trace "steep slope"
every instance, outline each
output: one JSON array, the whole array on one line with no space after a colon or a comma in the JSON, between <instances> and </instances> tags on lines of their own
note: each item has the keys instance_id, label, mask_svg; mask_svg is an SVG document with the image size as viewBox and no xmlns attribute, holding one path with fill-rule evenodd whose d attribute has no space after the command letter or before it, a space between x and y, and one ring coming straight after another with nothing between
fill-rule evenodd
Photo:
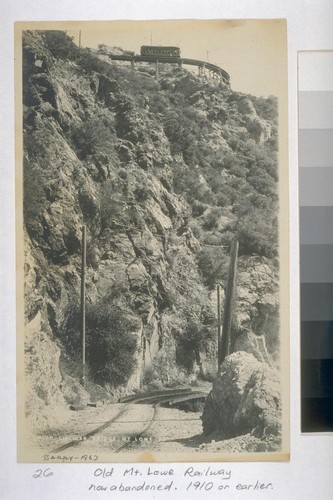
<instances>
[{"instance_id":1,"label":"steep slope","mask_svg":"<svg viewBox=\"0 0 333 500\"><path fill-rule=\"evenodd\" d=\"M87 390L97 391L93 383L106 387L109 394L138 388L143 384L158 386L176 384L216 374L216 283L226 284L230 243L235 236L240 243L237 297L232 341L233 349L247 351L269 364L279 364L278 303L277 221L276 100L257 98L233 92L231 88L170 65L161 66L157 79L149 66L139 65L136 71L110 62L105 54L79 48L62 32L26 32L23 40L24 126L24 212L26 251L25 274L25 313L27 328L26 356L30 398L29 411L83 401L90 397L80 385L80 318L81 226L87 226L87 363L89 368Z\"/></svg>"}]
</instances>

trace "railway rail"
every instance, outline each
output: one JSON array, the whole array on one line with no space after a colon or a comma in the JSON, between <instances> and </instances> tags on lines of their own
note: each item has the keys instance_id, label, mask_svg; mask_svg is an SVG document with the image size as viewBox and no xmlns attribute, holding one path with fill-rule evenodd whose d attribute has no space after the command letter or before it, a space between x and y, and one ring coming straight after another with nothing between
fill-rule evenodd
<instances>
[{"instance_id":1,"label":"railway rail","mask_svg":"<svg viewBox=\"0 0 333 500\"><path fill-rule=\"evenodd\" d=\"M111 453L117 453L131 446L145 436L157 418L157 411L160 406L168 404L170 406L181 402L199 399L205 399L210 391L203 389L176 389L174 390L168 390L145 394L131 395L120 399L121 409L111 418L100 425L87 432L80 434L73 439L53 450L52 454L61 452L68 449L80 447L90 439L97 435L100 437L112 431L117 425L124 424L132 425L136 424L140 424L140 429L125 433L127 437L121 444L114 447L110 446ZM145 405L146 415L149 414L145 419L135 420L128 419L124 421L120 419L127 413L133 411L135 405ZM120 439L122 434L120 431Z\"/></svg>"},{"instance_id":2,"label":"railway rail","mask_svg":"<svg viewBox=\"0 0 333 500\"><path fill-rule=\"evenodd\" d=\"M230 85L230 75L224 70L218 66L211 63L199 60L180 57L169 56L153 55L114 55L110 54L109 56L111 60L120 61L126 61L131 63L134 68L134 62L148 62L157 64L162 63L171 63L181 65L188 65L195 66L199 68L199 70L207 70L212 72L219 77L222 81L228 85Z\"/></svg>"}]
</instances>

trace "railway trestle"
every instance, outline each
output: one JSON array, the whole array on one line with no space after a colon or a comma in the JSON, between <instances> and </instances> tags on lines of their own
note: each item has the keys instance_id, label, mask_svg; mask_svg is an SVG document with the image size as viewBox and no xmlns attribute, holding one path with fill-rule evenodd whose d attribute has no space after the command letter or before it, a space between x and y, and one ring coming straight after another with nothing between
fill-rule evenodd
<instances>
[{"instance_id":1,"label":"railway trestle","mask_svg":"<svg viewBox=\"0 0 333 500\"><path fill-rule=\"evenodd\" d=\"M159 65L167 63L170 64L177 64L180 68L184 65L196 66L198 69L199 76L203 77L208 75L220 81L229 86L230 86L230 77L228 73L217 65L207 62L199 60L179 57L148 55L108 55L112 61L126 61L130 63L132 70L135 70L135 64L138 62L146 62L155 64L155 75L158 76L159 72Z\"/></svg>"}]
</instances>

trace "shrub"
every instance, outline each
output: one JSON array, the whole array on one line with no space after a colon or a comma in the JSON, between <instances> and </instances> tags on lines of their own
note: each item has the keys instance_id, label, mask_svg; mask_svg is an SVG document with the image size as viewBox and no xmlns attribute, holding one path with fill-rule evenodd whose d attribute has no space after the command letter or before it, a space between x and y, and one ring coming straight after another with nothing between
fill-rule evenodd
<instances>
[{"instance_id":1,"label":"shrub","mask_svg":"<svg viewBox=\"0 0 333 500\"><path fill-rule=\"evenodd\" d=\"M195 361L200 362L199 346L202 335L201 328L194 321L190 321L187 325L184 335L180 337L177 348L176 353L176 359L177 363L185 368L189 371L192 371Z\"/></svg>"},{"instance_id":2,"label":"shrub","mask_svg":"<svg viewBox=\"0 0 333 500\"><path fill-rule=\"evenodd\" d=\"M132 332L135 326L133 319L123 308L102 301L87 309L87 321L88 357L89 367L95 382L103 384L109 382L112 386L116 386L126 383L135 366L135 362L133 356L137 348L137 341L135 336Z\"/></svg>"},{"instance_id":3,"label":"shrub","mask_svg":"<svg viewBox=\"0 0 333 500\"><path fill-rule=\"evenodd\" d=\"M78 65L82 67L87 74L96 72L107 75L109 74L110 67L109 63L101 60L88 48L80 48L76 54L75 59Z\"/></svg>"},{"instance_id":4,"label":"shrub","mask_svg":"<svg viewBox=\"0 0 333 500\"><path fill-rule=\"evenodd\" d=\"M247 215L239 219L236 230L236 237L239 241L239 254L247 255L256 254L270 258L276 257L278 252L278 225L277 220L273 213L255 208L250 211Z\"/></svg>"},{"instance_id":5,"label":"shrub","mask_svg":"<svg viewBox=\"0 0 333 500\"><path fill-rule=\"evenodd\" d=\"M248 177L248 181L254 188L258 193L268 196L274 195L276 192L276 185L273 180L270 176L264 173L260 174L262 175L250 176Z\"/></svg>"},{"instance_id":6,"label":"shrub","mask_svg":"<svg viewBox=\"0 0 333 500\"><path fill-rule=\"evenodd\" d=\"M278 113L278 99L272 95L267 98L251 96L251 99L259 116L267 120L275 122L277 121Z\"/></svg>"},{"instance_id":7,"label":"shrub","mask_svg":"<svg viewBox=\"0 0 333 500\"><path fill-rule=\"evenodd\" d=\"M202 275L203 276L205 285L210 289L212 289L215 287L216 283L224 281L227 279L228 266L226 257L222 250L221 246L217 246L215 247L205 247L199 254L197 262Z\"/></svg>"},{"instance_id":8,"label":"shrub","mask_svg":"<svg viewBox=\"0 0 333 500\"><path fill-rule=\"evenodd\" d=\"M46 30L42 32L48 49L54 57L64 59L73 59L77 55L79 51L78 47L74 44L73 39L67 35L64 31L56 30Z\"/></svg>"},{"instance_id":9,"label":"shrub","mask_svg":"<svg viewBox=\"0 0 333 500\"><path fill-rule=\"evenodd\" d=\"M115 134L112 121L106 117L102 118L97 116L89 119L83 123L73 127L72 134L72 140L75 146L79 158L84 159L89 155L91 155L110 152L113 148L115 140Z\"/></svg>"},{"instance_id":10,"label":"shrub","mask_svg":"<svg viewBox=\"0 0 333 500\"><path fill-rule=\"evenodd\" d=\"M231 204L230 199L228 196L223 193L217 193L215 199L216 205L220 207L225 207Z\"/></svg>"},{"instance_id":11,"label":"shrub","mask_svg":"<svg viewBox=\"0 0 333 500\"><path fill-rule=\"evenodd\" d=\"M205 219L203 224L203 228L207 230L212 230L216 228L218 224L220 218L222 214L221 208L217 207L211 209L209 213L205 215Z\"/></svg>"},{"instance_id":12,"label":"shrub","mask_svg":"<svg viewBox=\"0 0 333 500\"><path fill-rule=\"evenodd\" d=\"M195 199L192 205L192 213L193 217L200 217L205 211L208 207L206 204L200 201L196 200Z\"/></svg>"},{"instance_id":13,"label":"shrub","mask_svg":"<svg viewBox=\"0 0 333 500\"><path fill-rule=\"evenodd\" d=\"M176 360L179 365L184 367L187 371L193 371L195 361L200 367L201 363L201 357L200 353L207 347L207 343L211 343L214 335L212 327L215 320L210 311L202 311L198 318L191 319L189 317L184 333L179 337L176 352Z\"/></svg>"},{"instance_id":14,"label":"shrub","mask_svg":"<svg viewBox=\"0 0 333 500\"><path fill-rule=\"evenodd\" d=\"M236 176L237 177L241 177L245 178L247 176L248 170L247 168L242 165L240 165L236 163L230 168L230 172L231 174Z\"/></svg>"}]
</instances>

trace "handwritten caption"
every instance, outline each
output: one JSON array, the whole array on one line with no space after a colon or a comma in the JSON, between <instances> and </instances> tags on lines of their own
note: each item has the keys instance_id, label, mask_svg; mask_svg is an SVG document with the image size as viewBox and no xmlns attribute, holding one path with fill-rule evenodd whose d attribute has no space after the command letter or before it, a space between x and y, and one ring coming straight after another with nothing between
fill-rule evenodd
<instances>
[{"instance_id":1,"label":"handwritten caption","mask_svg":"<svg viewBox=\"0 0 333 500\"><path fill-rule=\"evenodd\" d=\"M117 470L113 467L99 467L94 470L92 479L88 487L88 491L95 492L143 492L162 491L171 493L177 491L199 492L228 491L247 491L266 492L274 489L272 483L255 478L252 482L233 480L231 469L220 468L211 466L203 467L204 468L191 466L186 468L182 472L173 468L154 466L140 466L138 467L129 467L122 471Z\"/></svg>"},{"instance_id":2,"label":"handwritten caption","mask_svg":"<svg viewBox=\"0 0 333 500\"><path fill-rule=\"evenodd\" d=\"M181 470L165 466L150 465L134 466L123 469L115 467L98 467L94 469L92 474L89 478L89 482L87 488L89 492L142 492L163 491L167 493L186 491L203 493L223 491L244 491L267 492L274 489L272 482L268 482L259 478L255 478L250 481L243 481L233 478L232 470L211 465L203 467L193 466L187 467ZM38 479L44 479L56 476L51 467L36 469L33 474L33 478ZM45 461L51 460L49 456Z\"/></svg>"}]
</instances>

